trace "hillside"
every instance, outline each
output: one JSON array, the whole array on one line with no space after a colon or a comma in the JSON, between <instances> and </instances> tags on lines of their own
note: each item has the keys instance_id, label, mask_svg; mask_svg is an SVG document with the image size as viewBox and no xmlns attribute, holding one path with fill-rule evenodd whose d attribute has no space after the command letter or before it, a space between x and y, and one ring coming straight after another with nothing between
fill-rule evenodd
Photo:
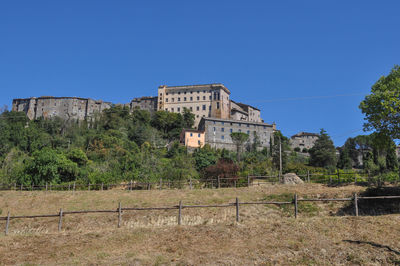
<instances>
[{"instance_id":1,"label":"hillside","mask_svg":"<svg viewBox=\"0 0 400 266\"><path fill-rule=\"evenodd\" d=\"M28 262L35 264L115 264L151 265L246 264L332 264L394 264L400 262L400 219L398 214L360 217L336 215L347 203L333 203L300 203L299 208L299 217L294 219L292 206L282 207L258 205L240 206L241 222L235 223L235 208L183 209L182 226L176 225L177 210L157 211L135 211L123 213L121 228L117 228L117 213L73 215L65 216L63 220L63 229L61 233L57 232L58 217L24 220L12 220L10 226L10 235L0 235L0 264L18 264ZM310 184L298 186L264 186L238 189L202 190L124 191L115 190L107 191L75 192L0 192L0 209L3 217L9 209L13 215L25 215L57 213L61 207L64 211L96 209L116 209L120 201L124 207L155 207L176 205L181 200L186 204L220 204L233 202L236 196L242 201L285 200L296 192L301 197L320 197L324 198L349 197L355 192L362 192L365 188L356 186L334 187Z\"/></svg>"}]
</instances>

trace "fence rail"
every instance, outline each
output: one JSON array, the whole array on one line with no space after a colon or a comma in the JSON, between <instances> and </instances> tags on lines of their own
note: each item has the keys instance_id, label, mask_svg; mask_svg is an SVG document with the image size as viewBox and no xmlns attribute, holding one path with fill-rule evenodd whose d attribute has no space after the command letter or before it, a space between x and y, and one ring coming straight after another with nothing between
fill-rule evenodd
<instances>
[{"instance_id":1,"label":"fence rail","mask_svg":"<svg viewBox=\"0 0 400 266\"><path fill-rule=\"evenodd\" d=\"M335 201L354 201L354 215L359 216L358 205L358 201L362 199L366 200L379 199L400 199L400 196L376 196L360 197L355 193L353 198L298 198L298 194L294 194L292 201L271 201L249 202L240 202L237 197L233 203L206 205L183 205L181 200L178 205L162 207L122 207L120 201L117 208L113 210L90 210L64 211L61 207L59 213L55 214L24 215L15 216L11 216L9 210L6 217L0 217L0 220L6 220L5 231L5 235L8 235L10 223L10 220L17 219L49 218L58 217L58 231L62 231L62 220L65 215L99 213L118 213L118 228L121 227L122 217L122 213L125 211L144 211L167 210L174 210L178 209L178 214L177 219L178 225L181 225L183 209L196 208L218 208L235 207L236 211L236 222L240 222L239 209L239 205L289 205L293 204L294 208L294 217L298 218L298 202L315 202L320 201L324 202Z\"/></svg>"}]
</instances>

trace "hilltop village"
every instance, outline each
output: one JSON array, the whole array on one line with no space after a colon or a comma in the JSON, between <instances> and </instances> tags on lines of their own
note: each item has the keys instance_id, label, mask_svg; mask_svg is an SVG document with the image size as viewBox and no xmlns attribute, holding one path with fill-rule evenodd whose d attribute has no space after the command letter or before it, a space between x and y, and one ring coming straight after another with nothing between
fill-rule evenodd
<instances>
[{"instance_id":1,"label":"hilltop village","mask_svg":"<svg viewBox=\"0 0 400 266\"><path fill-rule=\"evenodd\" d=\"M183 113L185 108L195 115L194 128L183 130L181 134L181 143L190 148L197 148L208 144L214 148L234 150L236 146L229 135L234 132L242 132L248 134L250 143L257 141L260 149L271 146L272 134L276 131L276 123L268 124L262 119L260 109L250 105L230 100L231 92L222 83L211 84L176 86L159 85L157 96L135 98L126 104L116 104L128 108L131 112L135 109L146 110L150 112L163 111L178 113ZM88 98L43 96L20 99L14 99L12 105L12 111L25 112L30 120L41 118L48 119L56 116L66 120L93 121L97 114L112 107L114 104L100 100L95 100ZM310 149L318 138L318 134L302 132L291 137L291 147L299 150Z\"/></svg>"}]
</instances>

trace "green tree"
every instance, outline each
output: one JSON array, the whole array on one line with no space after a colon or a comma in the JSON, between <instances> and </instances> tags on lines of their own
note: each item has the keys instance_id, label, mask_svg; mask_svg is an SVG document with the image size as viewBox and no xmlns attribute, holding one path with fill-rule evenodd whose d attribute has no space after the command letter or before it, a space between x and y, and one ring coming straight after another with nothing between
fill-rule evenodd
<instances>
[{"instance_id":1,"label":"green tree","mask_svg":"<svg viewBox=\"0 0 400 266\"><path fill-rule=\"evenodd\" d=\"M364 129L369 131L374 130L389 136L393 139L400 139L400 68L397 64L386 77L382 76L372 87L371 94L366 96L364 100L360 103L359 107L365 116L366 123L364 125Z\"/></svg>"},{"instance_id":2,"label":"green tree","mask_svg":"<svg viewBox=\"0 0 400 266\"><path fill-rule=\"evenodd\" d=\"M192 128L194 124L195 120L195 116L189 109L185 108L183 108L183 124L184 128Z\"/></svg>"},{"instance_id":3,"label":"green tree","mask_svg":"<svg viewBox=\"0 0 400 266\"><path fill-rule=\"evenodd\" d=\"M330 168L330 169L335 167L337 162L336 151L333 142L328 135L324 129L321 129L318 140L316 141L314 146L309 150L310 156L310 165L318 167Z\"/></svg>"},{"instance_id":4,"label":"green tree","mask_svg":"<svg viewBox=\"0 0 400 266\"><path fill-rule=\"evenodd\" d=\"M234 132L230 134L230 135L233 142L236 146L237 150L237 161L240 162L240 156L242 152L244 144L248 141L249 137L249 135L245 133L239 132Z\"/></svg>"},{"instance_id":5,"label":"green tree","mask_svg":"<svg viewBox=\"0 0 400 266\"><path fill-rule=\"evenodd\" d=\"M289 139L282 134L281 131L275 131L272 137L272 139L271 148L270 146L271 151L272 161L275 169L279 169L280 167L280 155L282 159L282 169L285 169L287 164L288 159L287 152L288 151L290 150Z\"/></svg>"}]
</instances>

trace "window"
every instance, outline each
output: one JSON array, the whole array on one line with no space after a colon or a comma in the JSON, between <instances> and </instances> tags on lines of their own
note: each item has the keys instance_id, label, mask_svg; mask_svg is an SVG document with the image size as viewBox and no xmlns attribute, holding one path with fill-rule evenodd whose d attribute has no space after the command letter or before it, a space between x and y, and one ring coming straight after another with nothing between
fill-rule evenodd
<instances>
[{"instance_id":1,"label":"window","mask_svg":"<svg viewBox=\"0 0 400 266\"><path fill-rule=\"evenodd\" d=\"M203 105L202 110L206 110L206 105Z\"/></svg>"},{"instance_id":2,"label":"window","mask_svg":"<svg viewBox=\"0 0 400 266\"><path fill-rule=\"evenodd\" d=\"M247 134L250 135L250 131L248 129Z\"/></svg>"},{"instance_id":3,"label":"window","mask_svg":"<svg viewBox=\"0 0 400 266\"><path fill-rule=\"evenodd\" d=\"M184 94L186 95L187 92L185 90Z\"/></svg>"},{"instance_id":4,"label":"window","mask_svg":"<svg viewBox=\"0 0 400 266\"><path fill-rule=\"evenodd\" d=\"M179 108L178 106L177 111L180 112L180 107Z\"/></svg>"},{"instance_id":5,"label":"window","mask_svg":"<svg viewBox=\"0 0 400 266\"><path fill-rule=\"evenodd\" d=\"M216 123L214 120L213 122L214 126Z\"/></svg>"},{"instance_id":6,"label":"window","mask_svg":"<svg viewBox=\"0 0 400 266\"><path fill-rule=\"evenodd\" d=\"M201 136L200 132L198 135L199 139Z\"/></svg>"},{"instance_id":7,"label":"window","mask_svg":"<svg viewBox=\"0 0 400 266\"><path fill-rule=\"evenodd\" d=\"M160 96L162 96L162 93L160 93Z\"/></svg>"},{"instance_id":8,"label":"window","mask_svg":"<svg viewBox=\"0 0 400 266\"><path fill-rule=\"evenodd\" d=\"M241 130L240 128L238 132L241 132Z\"/></svg>"},{"instance_id":9,"label":"window","mask_svg":"<svg viewBox=\"0 0 400 266\"><path fill-rule=\"evenodd\" d=\"M233 129L230 129L230 133L233 133Z\"/></svg>"},{"instance_id":10,"label":"window","mask_svg":"<svg viewBox=\"0 0 400 266\"><path fill-rule=\"evenodd\" d=\"M211 106L210 104L209 109L211 112Z\"/></svg>"},{"instance_id":11,"label":"window","mask_svg":"<svg viewBox=\"0 0 400 266\"><path fill-rule=\"evenodd\" d=\"M174 102L174 98L172 98L172 102Z\"/></svg>"},{"instance_id":12,"label":"window","mask_svg":"<svg viewBox=\"0 0 400 266\"><path fill-rule=\"evenodd\" d=\"M203 100L206 100L206 96L203 96Z\"/></svg>"},{"instance_id":13,"label":"window","mask_svg":"<svg viewBox=\"0 0 400 266\"><path fill-rule=\"evenodd\" d=\"M239 123L238 126L241 127L241 123Z\"/></svg>"},{"instance_id":14,"label":"window","mask_svg":"<svg viewBox=\"0 0 400 266\"><path fill-rule=\"evenodd\" d=\"M221 132L224 132L224 128L221 128Z\"/></svg>"},{"instance_id":15,"label":"window","mask_svg":"<svg viewBox=\"0 0 400 266\"><path fill-rule=\"evenodd\" d=\"M180 101L180 98L178 98L178 101Z\"/></svg>"},{"instance_id":16,"label":"window","mask_svg":"<svg viewBox=\"0 0 400 266\"><path fill-rule=\"evenodd\" d=\"M212 96L209 96L209 100L212 100Z\"/></svg>"},{"instance_id":17,"label":"window","mask_svg":"<svg viewBox=\"0 0 400 266\"><path fill-rule=\"evenodd\" d=\"M178 92L178 95L182 94L180 93L182 92Z\"/></svg>"},{"instance_id":18,"label":"window","mask_svg":"<svg viewBox=\"0 0 400 266\"><path fill-rule=\"evenodd\" d=\"M166 98L166 102L168 102L168 98Z\"/></svg>"},{"instance_id":19,"label":"window","mask_svg":"<svg viewBox=\"0 0 400 266\"><path fill-rule=\"evenodd\" d=\"M214 133L216 130L216 128L214 126L213 129Z\"/></svg>"},{"instance_id":20,"label":"window","mask_svg":"<svg viewBox=\"0 0 400 266\"><path fill-rule=\"evenodd\" d=\"M174 108L171 108L171 111L174 112Z\"/></svg>"},{"instance_id":21,"label":"window","mask_svg":"<svg viewBox=\"0 0 400 266\"><path fill-rule=\"evenodd\" d=\"M164 109L167 111L168 111L168 108Z\"/></svg>"},{"instance_id":22,"label":"window","mask_svg":"<svg viewBox=\"0 0 400 266\"><path fill-rule=\"evenodd\" d=\"M188 100L186 99L188 98L184 97L184 101Z\"/></svg>"},{"instance_id":23,"label":"window","mask_svg":"<svg viewBox=\"0 0 400 266\"><path fill-rule=\"evenodd\" d=\"M193 97L190 97L190 101L193 101Z\"/></svg>"},{"instance_id":24,"label":"window","mask_svg":"<svg viewBox=\"0 0 400 266\"><path fill-rule=\"evenodd\" d=\"M168 92L165 94L168 95Z\"/></svg>"},{"instance_id":25,"label":"window","mask_svg":"<svg viewBox=\"0 0 400 266\"><path fill-rule=\"evenodd\" d=\"M224 139L224 135L223 136L222 134L221 139Z\"/></svg>"},{"instance_id":26,"label":"window","mask_svg":"<svg viewBox=\"0 0 400 266\"><path fill-rule=\"evenodd\" d=\"M198 145L201 145L201 143L199 139L198 141Z\"/></svg>"},{"instance_id":27,"label":"window","mask_svg":"<svg viewBox=\"0 0 400 266\"><path fill-rule=\"evenodd\" d=\"M224 122L221 122L222 125L224 125Z\"/></svg>"},{"instance_id":28,"label":"window","mask_svg":"<svg viewBox=\"0 0 400 266\"><path fill-rule=\"evenodd\" d=\"M200 99L200 97L198 95L197 98L198 102Z\"/></svg>"},{"instance_id":29,"label":"window","mask_svg":"<svg viewBox=\"0 0 400 266\"><path fill-rule=\"evenodd\" d=\"M193 133L190 133L191 138L193 135Z\"/></svg>"},{"instance_id":30,"label":"window","mask_svg":"<svg viewBox=\"0 0 400 266\"><path fill-rule=\"evenodd\" d=\"M190 111L193 111L193 109L194 108L190 107Z\"/></svg>"},{"instance_id":31,"label":"window","mask_svg":"<svg viewBox=\"0 0 400 266\"><path fill-rule=\"evenodd\" d=\"M248 127L251 125L247 124L247 128Z\"/></svg>"},{"instance_id":32,"label":"window","mask_svg":"<svg viewBox=\"0 0 400 266\"><path fill-rule=\"evenodd\" d=\"M200 110L199 106L197 106L196 109L198 112Z\"/></svg>"}]
</instances>

